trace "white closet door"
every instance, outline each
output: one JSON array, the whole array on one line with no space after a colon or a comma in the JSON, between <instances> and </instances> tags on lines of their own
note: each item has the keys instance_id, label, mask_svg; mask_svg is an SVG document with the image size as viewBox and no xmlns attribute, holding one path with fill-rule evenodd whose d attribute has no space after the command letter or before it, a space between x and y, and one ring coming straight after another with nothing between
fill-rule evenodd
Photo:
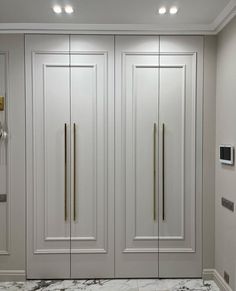
<instances>
[{"instance_id":1,"label":"white closet door","mask_svg":"<svg viewBox=\"0 0 236 291\"><path fill-rule=\"evenodd\" d=\"M160 98L159 119L160 123L159 128L159 182L159 211L160 215L159 232L160 239L159 246L159 271L160 277L200 277L202 269L201 240L201 153L202 144L201 129L202 83L202 48L203 46L202 37L164 37L160 36Z\"/></svg>"},{"instance_id":2,"label":"white closet door","mask_svg":"<svg viewBox=\"0 0 236 291\"><path fill-rule=\"evenodd\" d=\"M114 36L71 36L71 120L73 136L72 137L72 156L71 181L73 186L71 190L72 199L71 210L72 208L71 229L71 278L83 278L114 277L114 84Z\"/></svg>"},{"instance_id":3,"label":"white closet door","mask_svg":"<svg viewBox=\"0 0 236 291\"><path fill-rule=\"evenodd\" d=\"M158 206L157 202L158 198L158 174L157 170L158 157L158 135L155 131L158 127L158 73L159 75L158 52L159 44L157 36L118 36L116 39L116 189L115 202L116 256L115 263L116 277L158 277ZM156 173L154 175L154 168L156 169Z\"/></svg>"},{"instance_id":4,"label":"white closet door","mask_svg":"<svg viewBox=\"0 0 236 291\"><path fill-rule=\"evenodd\" d=\"M70 139L70 98L69 65L69 36L26 36L26 59L27 89L27 200L27 278L68 278L70 274L70 183L69 179Z\"/></svg>"}]
</instances>

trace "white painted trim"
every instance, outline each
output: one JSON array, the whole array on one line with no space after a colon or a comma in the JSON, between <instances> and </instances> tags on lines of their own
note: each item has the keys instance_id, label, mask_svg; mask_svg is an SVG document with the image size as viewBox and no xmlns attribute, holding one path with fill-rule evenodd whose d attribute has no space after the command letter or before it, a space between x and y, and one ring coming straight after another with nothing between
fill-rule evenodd
<instances>
[{"instance_id":1,"label":"white painted trim","mask_svg":"<svg viewBox=\"0 0 236 291\"><path fill-rule=\"evenodd\" d=\"M233 18L236 14L236 0L231 0L228 4L215 19L212 23L211 25L213 30L214 30L216 34L222 30Z\"/></svg>"},{"instance_id":2,"label":"white painted trim","mask_svg":"<svg viewBox=\"0 0 236 291\"><path fill-rule=\"evenodd\" d=\"M25 281L26 279L26 274L25 270L0 270L0 281Z\"/></svg>"},{"instance_id":3,"label":"white painted trim","mask_svg":"<svg viewBox=\"0 0 236 291\"><path fill-rule=\"evenodd\" d=\"M207 25L189 25L187 28L185 24L174 28L174 30L172 26L163 26L152 24L75 24L49 23L0 23L0 33L43 33L78 34L146 34L150 35L169 34L212 34L212 30L211 26Z\"/></svg>"},{"instance_id":4,"label":"white painted trim","mask_svg":"<svg viewBox=\"0 0 236 291\"><path fill-rule=\"evenodd\" d=\"M229 285L225 282L223 278L219 273L217 270L213 269L204 269L203 272L203 279L206 280L214 280L214 281L220 289L222 291L233 291Z\"/></svg>"},{"instance_id":5,"label":"white painted trim","mask_svg":"<svg viewBox=\"0 0 236 291\"><path fill-rule=\"evenodd\" d=\"M236 0L231 0L214 20L212 23L207 24L185 25L176 25L173 29L173 26L169 25L162 26L153 24L80 24L58 23L0 23L0 33L42 33L51 34L55 33L66 34L112 34L117 35L121 34L152 35L177 35L179 34L184 35L188 34L195 35L215 35L221 31L232 19L236 14Z\"/></svg>"}]
</instances>

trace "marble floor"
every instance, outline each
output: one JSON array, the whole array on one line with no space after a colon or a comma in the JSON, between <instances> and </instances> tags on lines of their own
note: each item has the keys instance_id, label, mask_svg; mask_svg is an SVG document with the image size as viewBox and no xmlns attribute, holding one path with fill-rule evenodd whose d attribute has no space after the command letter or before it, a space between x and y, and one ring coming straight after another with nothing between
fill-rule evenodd
<instances>
[{"instance_id":1,"label":"marble floor","mask_svg":"<svg viewBox=\"0 0 236 291\"><path fill-rule=\"evenodd\" d=\"M81 290L90 291L94 291L98 290L103 291L116 291L120 290L127 291L220 291L220 290L213 281L204 281L200 279L161 279L157 280L153 279L134 279L130 280L126 279L122 279L120 280L66 280L62 281L56 280L52 280L36 281L32 280L24 282L0 282L0 290L19 291L17 290L32 291L41 290L48 291L70 291L74 290L77 291Z\"/></svg>"}]
</instances>

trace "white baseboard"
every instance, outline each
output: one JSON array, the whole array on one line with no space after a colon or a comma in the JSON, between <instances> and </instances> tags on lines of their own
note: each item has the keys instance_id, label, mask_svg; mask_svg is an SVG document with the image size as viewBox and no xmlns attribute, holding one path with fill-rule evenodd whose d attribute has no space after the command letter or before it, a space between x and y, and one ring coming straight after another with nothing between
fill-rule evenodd
<instances>
[{"instance_id":1,"label":"white baseboard","mask_svg":"<svg viewBox=\"0 0 236 291\"><path fill-rule=\"evenodd\" d=\"M26 274L24 270L0 270L0 281L25 281L26 277Z\"/></svg>"},{"instance_id":2,"label":"white baseboard","mask_svg":"<svg viewBox=\"0 0 236 291\"><path fill-rule=\"evenodd\" d=\"M219 274L217 270L213 269L204 269L203 272L203 279L206 280L213 280L217 285L220 289L222 291L233 291L228 284L224 281L223 277Z\"/></svg>"}]
</instances>

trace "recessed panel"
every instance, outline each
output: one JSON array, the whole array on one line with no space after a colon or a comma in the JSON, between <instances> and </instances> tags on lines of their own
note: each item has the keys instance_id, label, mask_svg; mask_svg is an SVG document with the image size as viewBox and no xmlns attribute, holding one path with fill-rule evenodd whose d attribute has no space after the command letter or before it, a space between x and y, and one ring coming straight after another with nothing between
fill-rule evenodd
<instances>
[{"instance_id":1,"label":"recessed panel","mask_svg":"<svg viewBox=\"0 0 236 291\"><path fill-rule=\"evenodd\" d=\"M185 188L184 182L185 176L185 124L186 120L185 111L185 90L186 86L185 73L186 75L185 65L172 66L170 65L162 65L160 69L160 81L161 85L160 90L160 106L161 110L160 114L161 128L160 130L161 134L160 151L161 161L160 165L163 172L160 172L160 182L164 183L160 189L160 202L161 220L159 234L161 239L184 239Z\"/></svg>"},{"instance_id":2,"label":"recessed panel","mask_svg":"<svg viewBox=\"0 0 236 291\"><path fill-rule=\"evenodd\" d=\"M72 101L71 105L72 115L72 122L75 126L76 130L73 137L76 141L73 151L75 157L73 162L75 173L73 178L74 184L73 212L77 212L75 216L73 214L73 222L71 228L71 238L73 242L72 249L72 253L105 253L107 248L107 234L108 196L107 190L108 176L108 164L107 151L108 147L107 143L108 139L107 134L107 107L108 103L107 88L107 53L90 54L83 54L74 54L72 58L71 77L71 91Z\"/></svg>"},{"instance_id":3,"label":"recessed panel","mask_svg":"<svg viewBox=\"0 0 236 291\"><path fill-rule=\"evenodd\" d=\"M125 196L126 222L125 246L124 253L135 252L141 253L144 252L157 252L158 230L158 206L157 202L158 196L158 190L156 186L158 179L158 170L156 166L158 161L158 133L154 126L158 126L158 87L159 77L158 56L154 54L136 54L128 54L124 56L123 68L125 80L124 81L123 110L124 116L123 123L124 143L123 154L125 158L124 165Z\"/></svg>"},{"instance_id":4,"label":"recessed panel","mask_svg":"<svg viewBox=\"0 0 236 291\"><path fill-rule=\"evenodd\" d=\"M64 202L65 190L65 176L68 170L65 168L69 165L65 165L65 134L64 129L66 114L69 110L69 66L64 66L44 65L44 89L43 112L44 120L42 120L43 124L43 143L44 177L42 177L44 180L44 192L45 214L45 239L47 240L69 238L68 228L65 223L65 216L64 214L66 206ZM70 126L67 123L68 131Z\"/></svg>"},{"instance_id":5,"label":"recessed panel","mask_svg":"<svg viewBox=\"0 0 236 291\"><path fill-rule=\"evenodd\" d=\"M35 54L34 63L34 86L33 105L33 152L34 166L33 175L34 189L34 217L33 221L34 225L34 253L37 254L69 253L70 229L70 181L69 183L70 139L69 106L70 102L69 77L68 55L64 54L39 54Z\"/></svg>"},{"instance_id":6,"label":"recessed panel","mask_svg":"<svg viewBox=\"0 0 236 291\"><path fill-rule=\"evenodd\" d=\"M134 191L135 219L134 223L135 231L135 235L134 239L143 239L154 236L153 212L154 208L154 177L153 173L154 169L154 150L153 146L154 142L154 135L155 112L157 109L158 97L158 70L157 66L133 66L133 72L134 78L132 102L132 109L133 119L132 132L127 132L128 135L133 136L132 148L130 153L133 155L134 161L134 168L131 170L135 172L127 177L129 181L134 173Z\"/></svg>"},{"instance_id":7,"label":"recessed panel","mask_svg":"<svg viewBox=\"0 0 236 291\"><path fill-rule=\"evenodd\" d=\"M98 170L98 160L97 153L98 149L97 138L98 125L97 106L98 102L97 97L97 69L96 65L91 64L74 66L71 68L72 81L72 109L77 118L78 118L75 123L76 129L75 134L76 144L74 161L76 169L75 185L76 197L75 222L72 226L72 240L96 240L97 224L97 190L98 186L97 175L99 175ZM102 167L102 172L105 172Z\"/></svg>"}]
</instances>

